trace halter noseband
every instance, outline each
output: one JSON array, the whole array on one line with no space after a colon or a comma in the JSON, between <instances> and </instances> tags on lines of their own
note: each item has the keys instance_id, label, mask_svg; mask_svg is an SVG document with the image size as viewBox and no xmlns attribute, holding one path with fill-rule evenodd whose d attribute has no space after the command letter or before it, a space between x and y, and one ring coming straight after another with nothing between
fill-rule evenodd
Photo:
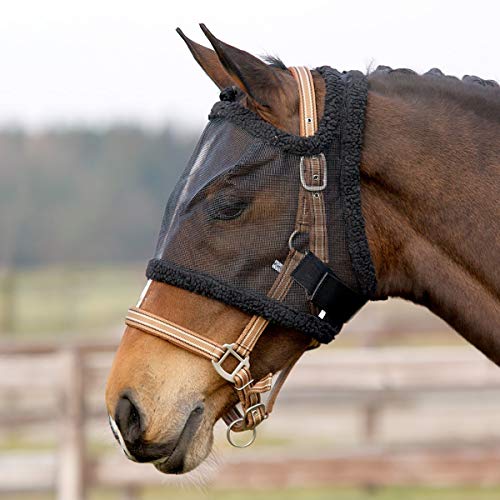
<instances>
[{"instance_id":1,"label":"halter noseband","mask_svg":"<svg viewBox=\"0 0 500 500\"><path fill-rule=\"evenodd\" d=\"M130 308L126 317L126 325L160 338L211 361L216 372L235 387L243 413L235 406L222 417L227 425L227 439L235 447L246 447L252 444L256 436L256 427L271 413L278 394L291 370L304 351L297 353L281 370L273 386L271 372L257 382L251 377L249 356L270 321L254 314L237 340L231 344L219 344L193 331L141 309L139 301L138 307ZM279 301L284 300L294 280L306 289L312 310L322 319L329 311L329 305L323 306L323 290L330 290L330 286L325 287L334 277L325 264L328 260L328 245L324 196L323 192L327 185L327 166L324 153L313 156L303 156L300 160L300 184L298 206L294 229L289 238L289 253L283 263L276 261L273 267L279 273L268 293L269 298ZM313 77L306 67L291 67L290 71L297 82L300 100L300 136L309 137L315 135L318 125ZM309 251L306 256L294 247L295 237L303 233L309 234ZM232 432L241 432L246 430L253 431L250 440L242 445L233 441ZM231 372L222 366L230 357L238 363ZM266 403L261 401L261 394L271 391ZM320 344L313 339L309 347L316 347ZM353 312L361 307L353 306ZM334 282L337 287L342 284Z\"/></svg>"}]
</instances>

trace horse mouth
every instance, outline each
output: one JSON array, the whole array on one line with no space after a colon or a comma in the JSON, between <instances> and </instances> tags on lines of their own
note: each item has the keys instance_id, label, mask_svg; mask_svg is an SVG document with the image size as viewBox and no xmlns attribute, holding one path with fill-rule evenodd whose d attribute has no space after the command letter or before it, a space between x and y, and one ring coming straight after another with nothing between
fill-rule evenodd
<instances>
[{"instance_id":1,"label":"horse mouth","mask_svg":"<svg viewBox=\"0 0 500 500\"><path fill-rule=\"evenodd\" d=\"M188 449L202 421L204 409L203 405L199 405L191 412L181 433L178 440L173 449L171 454L165 457L152 462L157 470L165 474L181 474L188 471L185 466L185 460Z\"/></svg>"}]
</instances>

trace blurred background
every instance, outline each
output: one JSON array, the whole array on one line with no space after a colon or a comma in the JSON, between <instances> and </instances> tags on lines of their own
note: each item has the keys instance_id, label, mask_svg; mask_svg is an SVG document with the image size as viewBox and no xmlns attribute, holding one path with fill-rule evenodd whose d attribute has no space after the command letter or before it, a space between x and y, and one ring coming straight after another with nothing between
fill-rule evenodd
<instances>
[{"instance_id":1,"label":"blurred background","mask_svg":"<svg viewBox=\"0 0 500 500\"><path fill-rule=\"evenodd\" d=\"M167 197L190 154L218 91L197 65L173 29L180 25L187 35L204 44L197 22L205 22L217 37L257 55L279 55L287 65L330 66L365 71L380 64L423 71L435 67L458 77L468 73L499 81L498 42L499 5L494 1L319 1L234 2L185 0L181 2L112 0L105 1L21 0L2 4L0 19L0 446L0 497L16 499L158 499L162 498L281 499L496 499L500 497L500 371L428 311L396 299L367 306L346 328L335 344L307 355L288 381L272 419L265 423L252 449L234 451L225 443L223 427L217 428L216 452L204 467L185 478L166 478L149 466L132 464L123 457L108 430L103 401L106 376L123 328L123 316L143 288L145 266L152 253Z\"/></svg>"}]
</instances>

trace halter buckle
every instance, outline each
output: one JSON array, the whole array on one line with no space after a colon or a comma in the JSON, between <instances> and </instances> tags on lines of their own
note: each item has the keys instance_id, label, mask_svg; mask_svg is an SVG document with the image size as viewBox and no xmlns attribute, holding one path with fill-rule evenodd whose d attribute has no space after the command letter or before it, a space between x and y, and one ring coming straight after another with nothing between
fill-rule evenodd
<instances>
[{"instance_id":1,"label":"halter buckle","mask_svg":"<svg viewBox=\"0 0 500 500\"><path fill-rule=\"evenodd\" d=\"M307 183L305 176L305 167L304 163L305 157L301 155L300 162L300 180L303 188L308 191L313 192L323 191L327 186L327 172L326 168L322 168L322 175L323 177L321 185L311 185ZM312 156L307 158L313 159L317 159L318 162L321 162L323 158L324 160L324 156L321 152L319 155Z\"/></svg>"},{"instance_id":2,"label":"halter buckle","mask_svg":"<svg viewBox=\"0 0 500 500\"><path fill-rule=\"evenodd\" d=\"M221 377L230 382L234 384L235 382L235 375L243 368L249 368L250 365L249 360L249 356L244 358L236 351L234 349L235 343L231 344L224 344L222 347L226 349L224 353L221 358L217 361L212 360L212 364L215 370ZM230 354L239 362L235 369L231 373L222 368L222 364Z\"/></svg>"},{"instance_id":3,"label":"halter buckle","mask_svg":"<svg viewBox=\"0 0 500 500\"><path fill-rule=\"evenodd\" d=\"M250 414L255 418L256 418L254 412L257 413L259 408L262 408L264 413L264 420L268 418L268 415L265 403L261 402L251 406L245 410L245 418L249 414Z\"/></svg>"}]
</instances>

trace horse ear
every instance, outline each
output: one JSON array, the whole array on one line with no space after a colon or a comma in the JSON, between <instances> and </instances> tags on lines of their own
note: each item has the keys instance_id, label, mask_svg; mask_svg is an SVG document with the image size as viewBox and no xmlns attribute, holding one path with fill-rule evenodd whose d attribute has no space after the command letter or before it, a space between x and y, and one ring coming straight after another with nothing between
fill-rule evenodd
<instances>
[{"instance_id":1,"label":"horse ear","mask_svg":"<svg viewBox=\"0 0 500 500\"><path fill-rule=\"evenodd\" d=\"M233 86L235 83L224 68L214 50L207 48L191 40L184 34L180 28L177 28L176 31L184 41L195 59L206 73L221 90L227 87Z\"/></svg>"},{"instance_id":2,"label":"horse ear","mask_svg":"<svg viewBox=\"0 0 500 500\"><path fill-rule=\"evenodd\" d=\"M222 64L233 80L235 84L255 101L259 105L272 111L272 108L279 106L282 102L281 96L284 92L284 88L287 83L293 82L293 77L287 72L268 65L254 56L244 51L218 40L208 29L204 24L200 24L201 28L214 48Z\"/></svg>"}]
</instances>

